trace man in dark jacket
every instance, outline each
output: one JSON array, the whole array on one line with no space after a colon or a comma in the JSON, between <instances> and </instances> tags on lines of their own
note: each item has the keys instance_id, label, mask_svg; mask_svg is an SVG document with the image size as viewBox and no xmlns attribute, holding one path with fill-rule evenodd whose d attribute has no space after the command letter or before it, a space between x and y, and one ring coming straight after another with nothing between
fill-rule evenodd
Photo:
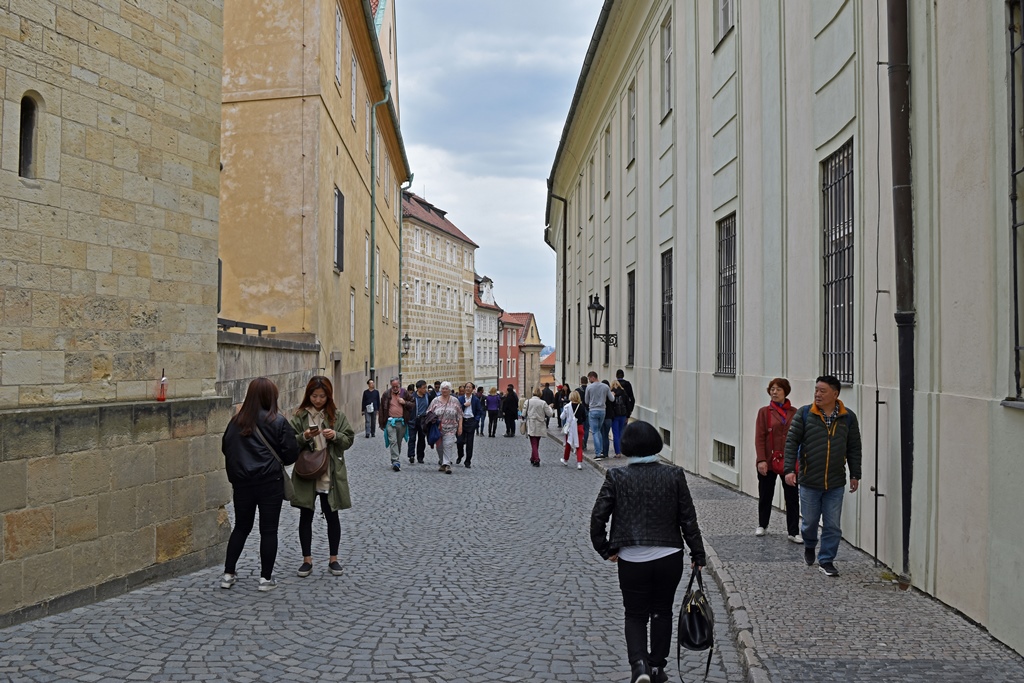
<instances>
[{"instance_id":1,"label":"man in dark jacket","mask_svg":"<svg viewBox=\"0 0 1024 683\"><path fill-rule=\"evenodd\" d=\"M367 389L363 392L361 400L361 412L364 416L365 428L365 437L368 438L375 436L375 430L377 415L380 408L380 393L376 390L374 380L371 379L367 381Z\"/></svg>"},{"instance_id":2,"label":"man in dark jacket","mask_svg":"<svg viewBox=\"0 0 1024 683\"><path fill-rule=\"evenodd\" d=\"M425 427L421 423L421 417L425 414L430 403L427 393L427 383L422 379L417 381L415 391L412 395L413 406L411 422L408 426L408 458L410 465L416 462L423 463L427 443Z\"/></svg>"},{"instance_id":3,"label":"man in dark jacket","mask_svg":"<svg viewBox=\"0 0 1024 683\"><path fill-rule=\"evenodd\" d=\"M629 381L624 378L624 371L620 369L616 371L616 380L624 390L626 395L628 411L627 417L631 416L635 405L635 397L632 385Z\"/></svg>"},{"instance_id":4,"label":"man in dark jacket","mask_svg":"<svg viewBox=\"0 0 1024 683\"><path fill-rule=\"evenodd\" d=\"M858 419L838 398L842 386L837 378L827 375L817 378L812 405L802 407L793 419L787 438L784 464L785 482L791 486L799 484L802 519L802 536L805 547L805 561L808 566L814 565L820 517L822 522L821 547L817 557L820 570L831 578L839 575L833 563L842 534L840 524L847 465L850 473L850 493L857 491L861 474L862 447Z\"/></svg>"},{"instance_id":5,"label":"man in dark jacket","mask_svg":"<svg viewBox=\"0 0 1024 683\"><path fill-rule=\"evenodd\" d=\"M541 393L541 399L547 404L552 407L554 407L555 401L555 397L550 387L550 383L545 383ZM545 427L549 426L550 417L545 417Z\"/></svg>"}]
</instances>

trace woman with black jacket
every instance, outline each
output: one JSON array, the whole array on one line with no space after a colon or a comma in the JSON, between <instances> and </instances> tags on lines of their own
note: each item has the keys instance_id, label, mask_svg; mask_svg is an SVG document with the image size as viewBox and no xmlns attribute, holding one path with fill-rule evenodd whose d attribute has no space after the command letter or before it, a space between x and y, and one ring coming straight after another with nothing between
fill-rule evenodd
<instances>
[{"instance_id":1,"label":"woman with black jacket","mask_svg":"<svg viewBox=\"0 0 1024 683\"><path fill-rule=\"evenodd\" d=\"M512 384L507 385L507 391L502 400L502 411L506 427L505 437L515 437L516 422L519 410L519 400Z\"/></svg>"},{"instance_id":2,"label":"woman with black jacket","mask_svg":"<svg viewBox=\"0 0 1024 683\"><path fill-rule=\"evenodd\" d=\"M258 589L266 592L277 586L272 576L278 547L278 526L284 494L284 465L291 465L297 460L299 449L296 435L286 418L278 413L278 389L271 380L261 377L251 381L241 408L230 421L222 439L222 446L228 478L233 490L235 525L228 542L224 573L220 588L231 589L236 582L236 564L253 527L257 508L259 516L261 576Z\"/></svg>"},{"instance_id":3,"label":"woman with black jacket","mask_svg":"<svg viewBox=\"0 0 1024 683\"><path fill-rule=\"evenodd\" d=\"M609 469L593 509L591 519L591 542L602 558L616 563L625 612L625 634L632 683L664 683L668 678L665 668L671 644L673 600L684 568L683 541L690 548L691 566L704 567L706 557L693 503L683 469L659 461L662 439L653 425L642 421L634 421L623 430L621 442L623 453L630 459L627 466ZM605 533L609 517L611 521L610 537ZM647 626L649 621L651 626L649 652Z\"/></svg>"}]
</instances>

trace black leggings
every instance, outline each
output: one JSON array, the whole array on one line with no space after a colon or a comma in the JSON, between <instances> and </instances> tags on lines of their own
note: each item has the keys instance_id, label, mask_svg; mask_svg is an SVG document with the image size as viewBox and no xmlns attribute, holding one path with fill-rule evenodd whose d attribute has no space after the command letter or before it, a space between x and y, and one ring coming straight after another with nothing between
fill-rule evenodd
<instances>
[{"instance_id":1,"label":"black leggings","mask_svg":"<svg viewBox=\"0 0 1024 683\"><path fill-rule=\"evenodd\" d=\"M646 661L653 667L665 667L670 650L672 635L672 610L674 597L684 569L685 551L680 551L653 561L636 563L625 561L620 558L617 564L620 588L622 592L625 616L624 630L629 662ZM648 622L650 622L650 650L648 651Z\"/></svg>"},{"instance_id":2,"label":"black leggings","mask_svg":"<svg viewBox=\"0 0 1024 683\"><path fill-rule=\"evenodd\" d=\"M500 414L498 410L488 410L488 433L490 438L495 436L498 424L499 414Z\"/></svg>"},{"instance_id":3,"label":"black leggings","mask_svg":"<svg viewBox=\"0 0 1024 683\"><path fill-rule=\"evenodd\" d=\"M328 502L328 493L317 493L319 499L322 513L327 523L327 527L330 556L337 556L340 542L341 530L338 511L332 510ZM312 522L314 514L314 509L300 508L299 537L303 557L308 557L312 555L311 549L312 537Z\"/></svg>"},{"instance_id":4,"label":"black leggings","mask_svg":"<svg viewBox=\"0 0 1024 683\"><path fill-rule=\"evenodd\" d=\"M233 488L233 497L235 516L235 524L229 539L226 553L225 574L235 574L237 562L241 554L248 536L253 529L257 508L259 509L259 518L261 578L272 579L278 546L278 529L283 497L283 481L279 478L258 485Z\"/></svg>"}]
</instances>

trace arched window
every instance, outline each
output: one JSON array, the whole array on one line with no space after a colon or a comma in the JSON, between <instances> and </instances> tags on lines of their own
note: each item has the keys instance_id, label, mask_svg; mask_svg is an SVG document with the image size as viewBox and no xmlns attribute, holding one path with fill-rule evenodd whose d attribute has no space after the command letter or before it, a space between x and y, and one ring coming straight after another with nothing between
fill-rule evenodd
<instances>
[{"instance_id":1,"label":"arched window","mask_svg":"<svg viewBox=\"0 0 1024 683\"><path fill-rule=\"evenodd\" d=\"M35 162L38 118L38 109L36 101L26 94L21 100L21 117L19 159L19 177L32 178L36 177L36 166Z\"/></svg>"}]
</instances>

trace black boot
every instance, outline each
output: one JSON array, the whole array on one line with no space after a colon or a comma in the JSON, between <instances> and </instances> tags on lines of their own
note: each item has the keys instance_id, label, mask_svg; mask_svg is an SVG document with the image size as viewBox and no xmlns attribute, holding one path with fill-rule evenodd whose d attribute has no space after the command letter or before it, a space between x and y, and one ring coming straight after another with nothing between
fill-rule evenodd
<instances>
[{"instance_id":1,"label":"black boot","mask_svg":"<svg viewBox=\"0 0 1024 683\"><path fill-rule=\"evenodd\" d=\"M653 683L668 683L669 677L667 673L663 667L652 667L650 679Z\"/></svg>"},{"instance_id":2,"label":"black boot","mask_svg":"<svg viewBox=\"0 0 1024 683\"><path fill-rule=\"evenodd\" d=\"M631 683L651 683L650 669L646 662L640 661L631 663Z\"/></svg>"}]
</instances>

